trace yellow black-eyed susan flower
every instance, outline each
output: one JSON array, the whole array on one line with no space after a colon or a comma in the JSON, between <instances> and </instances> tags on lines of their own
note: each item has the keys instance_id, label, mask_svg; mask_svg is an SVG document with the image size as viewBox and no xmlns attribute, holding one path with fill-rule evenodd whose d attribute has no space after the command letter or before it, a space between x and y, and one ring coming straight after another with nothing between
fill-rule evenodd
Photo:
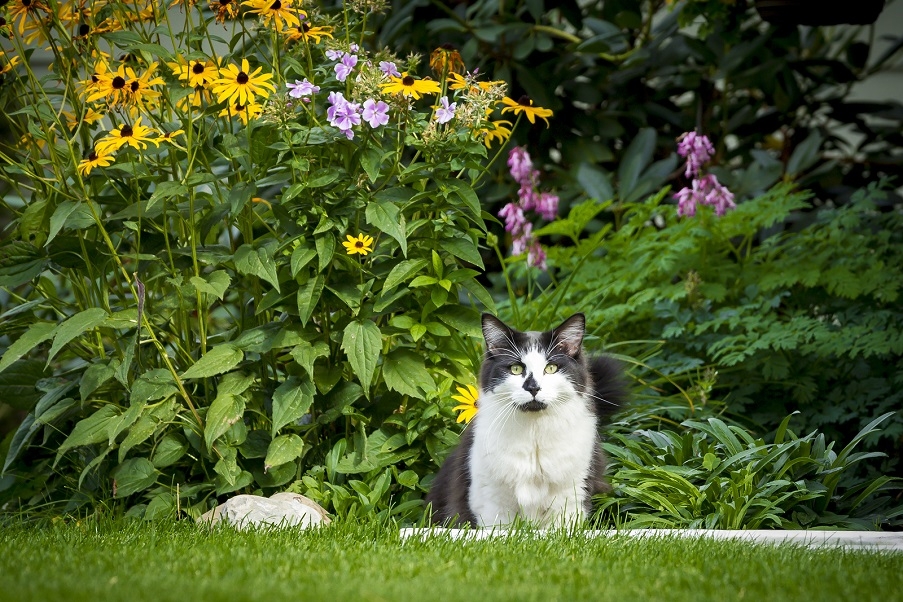
<instances>
[{"instance_id":1,"label":"yellow black-eyed susan flower","mask_svg":"<svg viewBox=\"0 0 903 602\"><path fill-rule=\"evenodd\" d=\"M293 8L294 0L244 0L241 5L250 7L249 13L257 14L261 17L265 26L268 26L272 20L274 28L281 31L284 27L291 27L300 25L300 20L307 17L306 12Z\"/></svg>"},{"instance_id":2,"label":"yellow black-eyed susan flower","mask_svg":"<svg viewBox=\"0 0 903 602\"><path fill-rule=\"evenodd\" d=\"M486 147L490 148L493 142L497 140L501 143L507 141L511 134L512 122L504 120L487 121L484 127L479 130L479 134L483 135L483 142Z\"/></svg>"},{"instance_id":3,"label":"yellow black-eyed susan flower","mask_svg":"<svg viewBox=\"0 0 903 602\"><path fill-rule=\"evenodd\" d=\"M150 136L157 133L153 128L141 125L141 117L138 118L133 125L125 124L109 132L107 136L98 141L95 145L95 152L99 155L112 154L127 144L139 150L142 150L147 147L147 141L159 146L159 140Z\"/></svg>"},{"instance_id":4,"label":"yellow black-eyed susan flower","mask_svg":"<svg viewBox=\"0 0 903 602\"><path fill-rule=\"evenodd\" d=\"M217 61L212 59L196 60L190 60L186 62L180 58L180 61L167 63L167 65L180 81L184 81L190 86L195 88L205 86L213 83L219 76L219 67Z\"/></svg>"},{"instance_id":5,"label":"yellow black-eyed susan flower","mask_svg":"<svg viewBox=\"0 0 903 602\"><path fill-rule=\"evenodd\" d=\"M262 66L250 73L250 67L247 59L242 59L241 68L231 64L224 68L220 69L220 78L214 82L212 90L217 96L217 102L239 103L245 105L254 100L256 96L268 97L271 92L275 92L275 87L268 81L273 77L273 73L262 73Z\"/></svg>"},{"instance_id":6,"label":"yellow black-eyed susan flower","mask_svg":"<svg viewBox=\"0 0 903 602\"><path fill-rule=\"evenodd\" d=\"M210 4L210 8L215 14L216 23L224 23L227 18L235 18L239 11L239 2L236 0L213 0Z\"/></svg>"},{"instance_id":7,"label":"yellow black-eyed susan flower","mask_svg":"<svg viewBox=\"0 0 903 602\"><path fill-rule=\"evenodd\" d=\"M307 42L312 41L318 45L323 37L333 38L332 32L334 28L327 26L312 26L304 19L299 25L287 28L282 32L286 37L288 41L302 41Z\"/></svg>"},{"instance_id":8,"label":"yellow black-eyed susan flower","mask_svg":"<svg viewBox=\"0 0 903 602\"><path fill-rule=\"evenodd\" d=\"M466 385L466 387L455 387L460 395L453 395L452 398L460 403L452 411L460 412L455 422L462 422L469 423L477 413L478 409L478 402L479 392L473 385Z\"/></svg>"},{"instance_id":9,"label":"yellow black-eyed susan flower","mask_svg":"<svg viewBox=\"0 0 903 602\"><path fill-rule=\"evenodd\" d=\"M503 114L507 112L512 112L516 115L524 113L531 124L535 123L535 118L540 117L545 121L548 127L549 123L547 117L554 115L551 110L540 107L534 106L532 99L526 96L522 96L516 101L507 97L503 98L502 102L506 105L501 111Z\"/></svg>"},{"instance_id":10,"label":"yellow black-eyed susan flower","mask_svg":"<svg viewBox=\"0 0 903 602\"><path fill-rule=\"evenodd\" d=\"M373 251L374 238L370 236L361 233L356 237L349 235L346 236L347 240L342 243L345 247L348 255L360 254L365 256Z\"/></svg>"},{"instance_id":11,"label":"yellow black-eyed susan flower","mask_svg":"<svg viewBox=\"0 0 903 602\"><path fill-rule=\"evenodd\" d=\"M247 125L250 119L259 117L263 113L263 108L261 104L252 101L245 105L238 103L230 104L219 113L219 117L229 117L238 116L244 125Z\"/></svg>"},{"instance_id":12,"label":"yellow black-eyed susan flower","mask_svg":"<svg viewBox=\"0 0 903 602\"><path fill-rule=\"evenodd\" d=\"M429 79L417 79L405 72L400 77L390 76L390 81L381 85L383 92L390 94L400 94L416 99L420 99L423 94L438 94L441 90L439 83Z\"/></svg>"},{"instance_id":13,"label":"yellow black-eyed susan flower","mask_svg":"<svg viewBox=\"0 0 903 602\"><path fill-rule=\"evenodd\" d=\"M462 58L458 50L453 46L449 44L444 44L433 51L430 55L429 65L438 78L453 73L462 74L465 70L465 66Z\"/></svg>"},{"instance_id":14,"label":"yellow black-eyed susan flower","mask_svg":"<svg viewBox=\"0 0 903 602\"><path fill-rule=\"evenodd\" d=\"M83 176L90 174L91 170L97 167L104 167L108 166L114 162L114 158L112 154L100 153L93 149L79 164L77 167L78 172Z\"/></svg>"}]
</instances>

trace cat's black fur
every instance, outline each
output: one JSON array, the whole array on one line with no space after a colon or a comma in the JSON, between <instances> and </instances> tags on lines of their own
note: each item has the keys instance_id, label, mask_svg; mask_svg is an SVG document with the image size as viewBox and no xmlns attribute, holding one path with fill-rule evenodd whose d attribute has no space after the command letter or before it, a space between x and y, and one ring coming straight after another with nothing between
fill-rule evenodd
<instances>
[{"instance_id":1,"label":"cat's black fur","mask_svg":"<svg viewBox=\"0 0 903 602\"><path fill-rule=\"evenodd\" d=\"M469 493L471 482L469 465L474 436L474 428L466 428L458 445L446 459L433 482L426 500L433 524L477 525L477 520L469 503ZM585 390L592 401L598 427L607 424L612 416L626 403L627 396L622 367L615 359L602 356L588 358L581 347L567 351L572 364L561 369L572 371L567 377L578 385L578 390ZM536 341L534 333L521 332L508 327L489 314L483 314L484 338L488 320L506 327L508 336L492 341L486 339L486 350L480 373L480 391L492 390L496 381L501 378L501 362L507 351L521 349ZM601 448L601 438L597 438L590 469L585 485L588 503L593 494L607 492L610 488L603 476L606 466L606 457ZM549 348L557 329L541 333L538 340L541 348ZM577 314L565 322L575 319L584 320L583 314ZM592 508L586 507L587 515Z\"/></svg>"}]
</instances>

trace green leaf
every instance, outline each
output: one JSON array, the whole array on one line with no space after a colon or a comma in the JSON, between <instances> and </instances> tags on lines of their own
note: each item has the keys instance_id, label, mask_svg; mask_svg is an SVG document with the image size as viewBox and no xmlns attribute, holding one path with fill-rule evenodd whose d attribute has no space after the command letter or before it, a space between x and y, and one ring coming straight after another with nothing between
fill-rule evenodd
<instances>
[{"instance_id":1,"label":"green leaf","mask_svg":"<svg viewBox=\"0 0 903 602\"><path fill-rule=\"evenodd\" d=\"M108 434L108 441L109 445L113 445L118 435L128 428L138 419L145 407L145 403L133 403L126 411L110 422L107 430Z\"/></svg>"},{"instance_id":2,"label":"green leaf","mask_svg":"<svg viewBox=\"0 0 903 602\"><path fill-rule=\"evenodd\" d=\"M184 455L188 448L188 443L180 435L170 432L163 436L157 444L151 459L155 468L163 468L171 465L178 461Z\"/></svg>"},{"instance_id":3,"label":"green leaf","mask_svg":"<svg viewBox=\"0 0 903 602\"><path fill-rule=\"evenodd\" d=\"M308 379L303 380L296 376L290 376L274 391L272 406L272 425L271 434L274 438L282 427L299 419L310 410L314 397L314 386L312 380Z\"/></svg>"},{"instance_id":4,"label":"green leaf","mask_svg":"<svg viewBox=\"0 0 903 602\"><path fill-rule=\"evenodd\" d=\"M243 418L245 407L245 401L243 397L231 394L218 395L211 405L207 413L204 435L206 445L209 450L215 441L229 430L231 426Z\"/></svg>"},{"instance_id":5,"label":"green leaf","mask_svg":"<svg viewBox=\"0 0 903 602\"><path fill-rule=\"evenodd\" d=\"M192 366L180 376L184 380L209 377L229 371L236 367L242 360L244 356L243 352L235 346L231 344L223 344L211 349Z\"/></svg>"},{"instance_id":6,"label":"green leaf","mask_svg":"<svg viewBox=\"0 0 903 602\"><path fill-rule=\"evenodd\" d=\"M654 128L643 128L632 141L625 152L618 171L619 198L626 199L636 186L640 175L645 168L652 160L657 135Z\"/></svg>"},{"instance_id":7,"label":"green leaf","mask_svg":"<svg viewBox=\"0 0 903 602\"><path fill-rule=\"evenodd\" d=\"M482 224L480 201L473 189L466 182L459 180L444 179L438 181L437 184L441 190L451 190L465 205L476 219L478 223Z\"/></svg>"},{"instance_id":8,"label":"green leaf","mask_svg":"<svg viewBox=\"0 0 903 602\"><path fill-rule=\"evenodd\" d=\"M367 147L361 155L360 158L360 163L367 175L370 181L374 183L379 176L379 169L382 158L382 154L378 149L371 147Z\"/></svg>"},{"instance_id":9,"label":"green leaf","mask_svg":"<svg viewBox=\"0 0 903 602\"><path fill-rule=\"evenodd\" d=\"M355 321L348 324L345 328L341 345L347 356L355 373L369 398L369 389L382 346L382 335L380 330L372 321L360 322Z\"/></svg>"},{"instance_id":10,"label":"green leaf","mask_svg":"<svg viewBox=\"0 0 903 602\"><path fill-rule=\"evenodd\" d=\"M142 375L132 384L131 394L129 398L132 404L139 403L143 403L165 398L178 392L178 389L171 373L167 369L159 368L148 371Z\"/></svg>"},{"instance_id":11,"label":"green leaf","mask_svg":"<svg viewBox=\"0 0 903 602\"><path fill-rule=\"evenodd\" d=\"M423 356L408 350L396 350L387 355L382 367L383 377L389 389L420 399L425 399L424 393L432 391L436 388L435 382L425 367L425 362Z\"/></svg>"},{"instance_id":12,"label":"green leaf","mask_svg":"<svg viewBox=\"0 0 903 602\"><path fill-rule=\"evenodd\" d=\"M115 468L111 474L115 481L114 498L122 498L143 491L153 485L156 481L158 474L151 461L146 458L140 457L127 460Z\"/></svg>"},{"instance_id":13,"label":"green leaf","mask_svg":"<svg viewBox=\"0 0 903 602\"><path fill-rule=\"evenodd\" d=\"M614 192L609 179L605 172L588 163L581 163L577 171L577 180L591 200L602 201L606 201L613 198Z\"/></svg>"},{"instance_id":14,"label":"green leaf","mask_svg":"<svg viewBox=\"0 0 903 602\"><path fill-rule=\"evenodd\" d=\"M313 378L314 372L314 363L318 357L329 357L329 347L324 341L318 341L314 344L305 341L295 346L291 352L292 357L298 364L304 368L310 378Z\"/></svg>"},{"instance_id":15,"label":"green leaf","mask_svg":"<svg viewBox=\"0 0 903 602\"><path fill-rule=\"evenodd\" d=\"M178 197L183 198L188 196L189 191L187 187L179 182L171 181L158 182L154 191L148 201L145 211L150 212L153 207L158 201L174 197Z\"/></svg>"},{"instance_id":16,"label":"green leaf","mask_svg":"<svg viewBox=\"0 0 903 602\"><path fill-rule=\"evenodd\" d=\"M300 436L293 434L289 434L279 436L273 439L269 445L264 463L264 472L268 471L271 467L281 465L294 460L302 454L304 447L304 443Z\"/></svg>"},{"instance_id":17,"label":"green leaf","mask_svg":"<svg viewBox=\"0 0 903 602\"><path fill-rule=\"evenodd\" d=\"M58 448L57 455L57 461L67 451L75 447L105 442L108 438L108 429L111 423L118 418L119 414L115 406L111 404L103 406L90 416L81 420L76 424L71 433Z\"/></svg>"},{"instance_id":18,"label":"green leaf","mask_svg":"<svg viewBox=\"0 0 903 602\"><path fill-rule=\"evenodd\" d=\"M318 272L322 273L329 267L335 252L336 244L336 240L332 233L315 237L315 242L318 258Z\"/></svg>"},{"instance_id":19,"label":"green leaf","mask_svg":"<svg viewBox=\"0 0 903 602\"><path fill-rule=\"evenodd\" d=\"M382 290L384 294L405 281L425 268L429 263L423 259L411 259L409 260L404 260L396 264L389 273L384 282Z\"/></svg>"},{"instance_id":20,"label":"green leaf","mask_svg":"<svg viewBox=\"0 0 903 602\"><path fill-rule=\"evenodd\" d=\"M375 200L368 203L366 210L366 217L367 223L377 228L383 232L389 235L398 242L403 255L407 257L407 243L404 217L396 205L388 201L377 201Z\"/></svg>"},{"instance_id":21,"label":"green leaf","mask_svg":"<svg viewBox=\"0 0 903 602\"><path fill-rule=\"evenodd\" d=\"M787 163L786 173L791 177L795 177L814 165L817 161L819 157L819 151L823 141L822 137L818 131L813 131L807 138L794 149Z\"/></svg>"},{"instance_id":22,"label":"green leaf","mask_svg":"<svg viewBox=\"0 0 903 602\"><path fill-rule=\"evenodd\" d=\"M296 277L300 270L308 264L313 258L317 256L317 252L315 249L299 244L299 246L294 249L292 253L290 262L291 274L293 278Z\"/></svg>"},{"instance_id":23,"label":"green leaf","mask_svg":"<svg viewBox=\"0 0 903 602\"><path fill-rule=\"evenodd\" d=\"M58 205L50 219L50 224L47 239L44 244L45 248L56 236L62 228L69 217L78 207L78 203L74 201L64 201Z\"/></svg>"},{"instance_id":24,"label":"green leaf","mask_svg":"<svg viewBox=\"0 0 903 602\"><path fill-rule=\"evenodd\" d=\"M280 291L278 276L275 263L274 262L271 253L267 247L260 247L256 249L247 243L240 246L236 251L234 255L234 261L236 269L239 273L256 276L268 282L278 291Z\"/></svg>"},{"instance_id":25,"label":"green leaf","mask_svg":"<svg viewBox=\"0 0 903 602\"><path fill-rule=\"evenodd\" d=\"M18 410L30 412L41 397L41 393L36 387L37 383L44 377L44 363L37 360L18 360L0 376L0 402L5 403Z\"/></svg>"},{"instance_id":26,"label":"green leaf","mask_svg":"<svg viewBox=\"0 0 903 602\"><path fill-rule=\"evenodd\" d=\"M89 308L70 317L59 325L54 336L54 340L48 355L47 366L55 355L67 344L75 338L87 331L91 330L104 322L107 317L107 312L101 308Z\"/></svg>"},{"instance_id":27,"label":"green leaf","mask_svg":"<svg viewBox=\"0 0 903 602\"><path fill-rule=\"evenodd\" d=\"M39 344L53 337L57 329L58 325L50 322L38 322L33 325L14 342L9 346L0 361L0 373L6 369L16 361Z\"/></svg>"},{"instance_id":28,"label":"green leaf","mask_svg":"<svg viewBox=\"0 0 903 602\"><path fill-rule=\"evenodd\" d=\"M325 281L322 274L310 279L298 289L297 300L299 316L302 326L306 325L312 315L321 296L324 286Z\"/></svg>"},{"instance_id":29,"label":"green leaf","mask_svg":"<svg viewBox=\"0 0 903 602\"><path fill-rule=\"evenodd\" d=\"M484 270L485 268L477 246L470 237L463 234L455 238L443 238L440 243L441 247L455 256L479 267Z\"/></svg>"},{"instance_id":30,"label":"green leaf","mask_svg":"<svg viewBox=\"0 0 903 602\"><path fill-rule=\"evenodd\" d=\"M227 272L223 270L217 270L204 278L197 276L190 277L190 281L196 288L200 292L212 295L222 300L231 283L231 279Z\"/></svg>"}]
</instances>

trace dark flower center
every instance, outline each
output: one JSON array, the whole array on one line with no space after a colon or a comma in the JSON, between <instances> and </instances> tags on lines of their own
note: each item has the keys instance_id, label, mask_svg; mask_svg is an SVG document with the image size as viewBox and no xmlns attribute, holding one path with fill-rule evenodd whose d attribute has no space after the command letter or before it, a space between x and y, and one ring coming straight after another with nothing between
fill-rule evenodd
<instances>
[{"instance_id":1,"label":"dark flower center","mask_svg":"<svg viewBox=\"0 0 903 602\"><path fill-rule=\"evenodd\" d=\"M271 5L270 9L273 10L280 10L282 6L281 0L277 0Z\"/></svg>"},{"instance_id":2,"label":"dark flower center","mask_svg":"<svg viewBox=\"0 0 903 602\"><path fill-rule=\"evenodd\" d=\"M237 83L241 85L247 84L249 80L249 78L247 74L243 72L239 72L239 73L236 79Z\"/></svg>"},{"instance_id":3,"label":"dark flower center","mask_svg":"<svg viewBox=\"0 0 903 602\"><path fill-rule=\"evenodd\" d=\"M233 0L219 0L220 4L223 6L227 6L232 3L230 2Z\"/></svg>"},{"instance_id":4,"label":"dark flower center","mask_svg":"<svg viewBox=\"0 0 903 602\"><path fill-rule=\"evenodd\" d=\"M205 68L204 64L199 63L195 63L192 68L192 72L196 74L200 74L204 72Z\"/></svg>"},{"instance_id":5,"label":"dark flower center","mask_svg":"<svg viewBox=\"0 0 903 602\"><path fill-rule=\"evenodd\" d=\"M116 76L112 81L112 85L114 89L121 89L125 86L125 82L124 78L120 76Z\"/></svg>"},{"instance_id":6,"label":"dark flower center","mask_svg":"<svg viewBox=\"0 0 903 602\"><path fill-rule=\"evenodd\" d=\"M99 80L96 74L92 74L91 77L92 84L93 83L97 83Z\"/></svg>"},{"instance_id":7,"label":"dark flower center","mask_svg":"<svg viewBox=\"0 0 903 602\"><path fill-rule=\"evenodd\" d=\"M92 162L96 160L97 160L98 156L95 151L91 151L89 155L88 156L88 160Z\"/></svg>"},{"instance_id":8,"label":"dark flower center","mask_svg":"<svg viewBox=\"0 0 903 602\"><path fill-rule=\"evenodd\" d=\"M528 106L526 107L532 106L532 103L529 97L525 95L523 95L517 100L518 104L524 106Z\"/></svg>"},{"instance_id":9,"label":"dark flower center","mask_svg":"<svg viewBox=\"0 0 903 602\"><path fill-rule=\"evenodd\" d=\"M311 28L310 24L306 22L302 22L299 26L299 30L305 33L309 31Z\"/></svg>"},{"instance_id":10,"label":"dark flower center","mask_svg":"<svg viewBox=\"0 0 903 602\"><path fill-rule=\"evenodd\" d=\"M124 125L121 130L120 133L120 137L124 138L132 136L134 132L132 126L128 125Z\"/></svg>"},{"instance_id":11,"label":"dark flower center","mask_svg":"<svg viewBox=\"0 0 903 602\"><path fill-rule=\"evenodd\" d=\"M27 8L30 7L31 3L32 3L31 0L22 0L22 5Z\"/></svg>"},{"instance_id":12,"label":"dark flower center","mask_svg":"<svg viewBox=\"0 0 903 602\"><path fill-rule=\"evenodd\" d=\"M405 76L402 80L402 84L405 86L413 86L415 81L413 77L411 76Z\"/></svg>"},{"instance_id":13,"label":"dark flower center","mask_svg":"<svg viewBox=\"0 0 903 602\"><path fill-rule=\"evenodd\" d=\"M456 47L449 43L443 43L443 44L439 46L444 50L449 51L457 51Z\"/></svg>"},{"instance_id":14,"label":"dark flower center","mask_svg":"<svg viewBox=\"0 0 903 602\"><path fill-rule=\"evenodd\" d=\"M245 106L241 104L237 103L236 103L235 107L235 111L238 112L244 111L245 110Z\"/></svg>"},{"instance_id":15,"label":"dark flower center","mask_svg":"<svg viewBox=\"0 0 903 602\"><path fill-rule=\"evenodd\" d=\"M90 31L90 26L86 24L81 24L79 27L78 31L78 35L82 37L87 36Z\"/></svg>"},{"instance_id":16,"label":"dark flower center","mask_svg":"<svg viewBox=\"0 0 903 602\"><path fill-rule=\"evenodd\" d=\"M140 85L139 81L135 80L130 84L130 88L132 92L136 92L140 89Z\"/></svg>"},{"instance_id":17,"label":"dark flower center","mask_svg":"<svg viewBox=\"0 0 903 602\"><path fill-rule=\"evenodd\" d=\"M363 241L358 240L357 242L356 240L355 247L358 248L363 248L364 246Z\"/></svg>"}]
</instances>

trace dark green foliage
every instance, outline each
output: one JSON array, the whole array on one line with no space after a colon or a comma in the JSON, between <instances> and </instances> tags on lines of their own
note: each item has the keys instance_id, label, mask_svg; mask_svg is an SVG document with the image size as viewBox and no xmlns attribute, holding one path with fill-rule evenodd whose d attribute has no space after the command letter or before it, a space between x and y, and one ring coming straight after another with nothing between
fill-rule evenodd
<instances>
[{"instance_id":1,"label":"dark green foliage","mask_svg":"<svg viewBox=\"0 0 903 602\"><path fill-rule=\"evenodd\" d=\"M414 50L449 43L459 48L466 66L512 83L511 98L526 94L539 105L555 110L551 129L537 127L516 135L520 144L526 142L534 158L547 165L550 180L566 200L590 196L606 201L618 182L620 199L638 200L664 183L682 181L681 171L641 171L638 178L623 179L629 145L650 127L656 160L669 158L676 137L694 129L710 136L716 145L720 180L741 196L761 193L783 176L795 179L824 199L846 199L856 190L881 177L903 175L903 164L896 150L903 142L903 106L897 101L863 102L850 98L851 85L895 66L902 47L899 38L882 51L858 28L777 27L762 22L751 1L693 0L685 2L614 0L547 2L497 2L485 0L450 5L419 0L394 0L394 10L380 30L383 41ZM510 193L502 186L499 197Z\"/></svg>"},{"instance_id":2,"label":"dark green foliage","mask_svg":"<svg viewBox=\"0 0 903 602\"><path fill-rule=\"evenodd\" d=\"M841 481L857 463L881 454L854 451L864 438L876 430L891 414L886 414L870 423L841 450L837 451L833 442L827 442L824 434L813 433L800 438L787 428L790 416L781 423L770 444L740 427L728 424L717 418L682 422L680 432L642 430L627 434L615 434L605 447L613 461L610 473L615 493L597 499L600 517L627 527L667 527L735 529L786 528L794 529L824 527L869 530L882 526L903 524L903 506L890 507L891 496L901 488L888 476L856 482L851 486L840 486Z\"/></svg>"}]
</instances>

